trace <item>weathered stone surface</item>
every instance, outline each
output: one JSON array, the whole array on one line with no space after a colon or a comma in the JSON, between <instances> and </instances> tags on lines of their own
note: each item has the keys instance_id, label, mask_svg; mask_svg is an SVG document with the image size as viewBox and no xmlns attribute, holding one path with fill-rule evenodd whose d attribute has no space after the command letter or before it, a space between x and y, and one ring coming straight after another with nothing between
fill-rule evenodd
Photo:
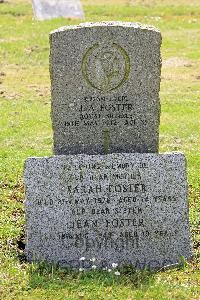
<instances>
[{"instance_id":1,"label":"weathered stone surface","mask_svg":"<svg viewBox=\"0 0 200 300\"><path fill-rule=\"evenodd\" d=\"M35 16L37 19L42 20L56 18L60 17L77 18L83 18L84 16L81 4L79 0L32 0L33 7Z\"/></svg>"},{"instance_id":2,"label":"weathered stone surface","mask_svg":"<svg viewBox=\"0 0 200 300\"><path fill-rule=\"evenodd\" d=\"M30 158L26 161L25 168L27 237L26 253L29 261L36 260L45 260L65 266L80 267L79 257L86 257L85 267L89 267L92 263L88 260L94 256L97 260L96 264L100 267L109 266L114 262L121 264L130 263L139 268L147 267L154 268L178 263L181 255L188 259L191 255L188 219L187 191L185 158L183 154L173 153L175 154L112 154L104 156L73 155L38 158Z\"/></svg>"},{"instance_id":3,"label":"weathered stone surface","mask_svg":"<svg viewBox=\"0 0 200 300\"><path fill-rule=\"evenodd\" d=\"M64 27L52 32L50 36L51 51L50 56L50 68L52 88L52 116L54 136L54 154L76 154L80 153L91 154L97 154L129 152L145 153L158 151L160 108L159 95L161 60L160 55L161 35L159 31L153 27L131 23L110 22L90 23Z\"/></svg>"}]
</instances>

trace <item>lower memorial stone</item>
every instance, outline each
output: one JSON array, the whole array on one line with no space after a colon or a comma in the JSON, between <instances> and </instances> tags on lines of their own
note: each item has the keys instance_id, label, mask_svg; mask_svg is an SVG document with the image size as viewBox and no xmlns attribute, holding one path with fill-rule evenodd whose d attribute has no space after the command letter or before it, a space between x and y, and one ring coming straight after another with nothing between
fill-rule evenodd
<instances>
[{"instance_id":1,"label":"lower memorial stone","mask_svg":"<svg viewBox=\"0 0 200 300\"><path fill-rule=\"evenodd\" d=\"M39 158L28 158L25 165L27 236L26 254L29 261L39 261L44 260L62 266L80 268L80 257L85 256L84 267L89 268L92 263L90 259L95 257L97 267L109 267L112 263L125 264L131 264L137 268L158 268L179 263L181 257L190 258L191 254L188 214L186 168L184 155L179 153L171 154L112 154L104 156L99 155L91 156L80 154L81 155L58 156Z\"/></svg>"}]
</instances>

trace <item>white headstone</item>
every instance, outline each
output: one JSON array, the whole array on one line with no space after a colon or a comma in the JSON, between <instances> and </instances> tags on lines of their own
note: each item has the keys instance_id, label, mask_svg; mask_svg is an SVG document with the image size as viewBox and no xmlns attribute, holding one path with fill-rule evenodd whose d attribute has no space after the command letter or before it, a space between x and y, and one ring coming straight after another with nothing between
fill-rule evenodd
<instances>
[{"instance_id":1,"label":"white headstone","mask_svg":"<svg viewBox=\"0 0 200 300\"><path fill-rule=\"evenodd\" d=\"M83 10L81 4L79 0L32 0L33 7L34 11L34 14L37 19L42 20L56 18L62 17L71 18L84 18L84 15Z\"/></svg>"}]
</instances>

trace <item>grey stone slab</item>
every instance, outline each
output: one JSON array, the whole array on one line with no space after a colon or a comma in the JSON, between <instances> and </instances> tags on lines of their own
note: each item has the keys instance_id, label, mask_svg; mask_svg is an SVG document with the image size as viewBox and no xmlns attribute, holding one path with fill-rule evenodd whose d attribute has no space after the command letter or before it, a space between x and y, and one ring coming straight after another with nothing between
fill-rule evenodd
<instances>
[{"instance_id":1,"label":"grey stone slab","mask_svg":"<svg viewBox=\"0 0 200 300\"><path fill-rule=\"evenodd\" d=\"M32 3L35 17L40 20L44 20L49 19L61 17L72 18L80 18L80 19L84 18L84 15L80 0L32 0Z\"/></svg>"},{"instance_id":2,"label":"grey stone slab","mask_svg":"<svg viewBox=\"0 0 200 300\"><path fill-rule=\"evenodd\" d=\"M104 156L98 155L79 155L59 156L27 159L25 167L26 208L27 230L27 238L26 253L29 261L38 260L45 260L64 266L81 267L79 257L85 257L84 267L91 267L90 259L94 257L98 260L94 263L100 267L109 266L113 263L124 264L132 264L138 268L148 267L154 268L177 264L182 255L188 260L191 256L188 213L186 169L185 158L183 154L175 153L171 154L112 154Z\"/></svg>"},{"instance_id":3,"label":"grey stone slab","mask_svg":"<svg viewBox=\"0 0 200 300\"><path fill-rule=\"evenodd\" d=\"M100 154L128 152L153 153L158 151L160 108L159 96L161 61L160 53L161 35L156 28L135 23L109 22L87 23L76 26L63 27L50 33L50 67L52 90L52 117L54 136L54 154Z\"/></svg>"}]
</instances>

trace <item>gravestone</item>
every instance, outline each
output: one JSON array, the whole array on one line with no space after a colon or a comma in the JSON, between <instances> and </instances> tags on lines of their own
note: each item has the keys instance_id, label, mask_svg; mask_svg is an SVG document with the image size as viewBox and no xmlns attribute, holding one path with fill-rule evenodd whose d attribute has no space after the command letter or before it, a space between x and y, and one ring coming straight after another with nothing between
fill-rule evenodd
<instances>
[{"instance_id":1,"label":"gravestone","mask_svg":"<svg viewBox=\"0 0 200 300\"><path fill-rule=\"evenodd\" d=\"M110 267L112 263L125 264L131 264L138 268L158 268L179 263L180 256L190 257L190 245L188 219L187 190L185 167L185 157L181 154L112 154L104 156L98 155L57 156L45 158L31 158L27 160L25 170L25 180L27 200L26 204L28 244L27 246L28 260L44 260L64 266L80 267L79 257L86 257L85 267L91 267L90 259L94 257L98 260L94 263L99 267Z\"/></svg>"},{"instance_id":2,"label":"gravestone","mask_svg":"<svg viewBox=\"0 0 200 300\"><path fill-rule=\"evenodd\" d=\"M159 31L153 27L133 23L111 22L93 23L88 23L75 26L64 27L52 32L50 36L51 53L50 58L50 68L52 88L52 117L54 137L54 154L76 154L80 153L95 154L101 154L126 152L158 152L160 109L159 94L161 62L160 52L161 36Z\"/></svg>"},{"instance_id":3,"label":"gravestone","mask_svg":"<svg viewBox=\"0 0 200 300\"><path fill-rule=\"evenodd\" d=\"M26 254L29 261L47 261L61 266L80 267L79 257L85 256L84 268L91 267L91 258L97 258L95 264L99 267L110 267L111 263L131 264L137 268L158 268L179 264L181 255L189 260L191 253L188 214L186 164L184 155L179 153L158 154L158 138L160 111L159 95L160 73L160 51L161 35L155 28L133 23L108 22L106 23L84 24L62 28L51 33L50 38L51 47L50 62L52 89L52 117L54 136L54 146L55 156L40 158L35 157L27 159L25 166L25 175L27 235Z\"/></svg>"},{"instance_id":4,"label":"gravestone","mask_svg":"<svg viewBox=\"0 0 200 300\"><path fill-rule=\"evenodd\" d=\"M44 20L49 19L62 17L71 18L80 18L80 19L84 18L84 14L82 9L81 2L78 0L32 0L32 3L35 17L40 20Z\"/></svg>"}]
</instances>

